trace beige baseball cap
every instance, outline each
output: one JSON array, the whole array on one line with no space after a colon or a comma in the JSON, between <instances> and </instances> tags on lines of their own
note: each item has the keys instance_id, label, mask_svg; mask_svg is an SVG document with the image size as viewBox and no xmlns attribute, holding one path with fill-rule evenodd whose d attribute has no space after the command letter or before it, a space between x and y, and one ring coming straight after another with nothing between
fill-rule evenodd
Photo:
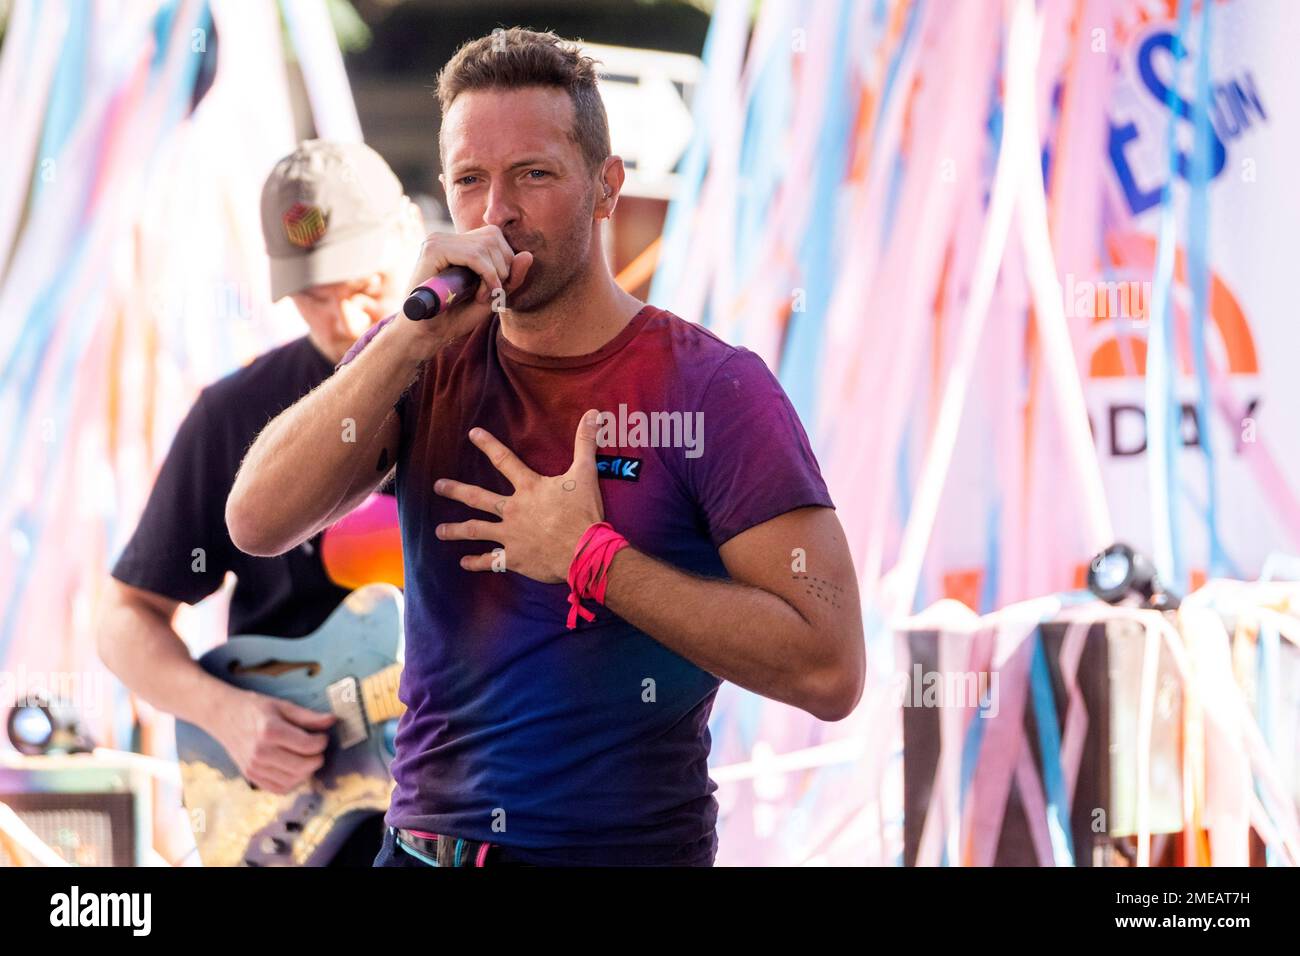
<instances>
[{"instance_id":1,"label":"beige baseball cap","mask_svg":"<svg viewBox=\"0 0 1300 956\"><path fill-rule=\"evenodd\" d=\"M356 279L384 269L387 248L408 201L397 177L379 154L362 143L342 143L316 139L301 142L294 152L278 161L264 184L261 200L261 221L269 260L272 301L312 286Z\"/></svg>"}]
</instances>

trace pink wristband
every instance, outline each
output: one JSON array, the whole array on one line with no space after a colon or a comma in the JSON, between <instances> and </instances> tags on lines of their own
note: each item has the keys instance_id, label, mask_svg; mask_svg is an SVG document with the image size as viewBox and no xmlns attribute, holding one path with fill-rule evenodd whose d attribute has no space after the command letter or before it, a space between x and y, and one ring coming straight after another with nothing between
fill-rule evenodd
<instances>
[{"instance_id":1,"label":"pink wristband","mask_svg":"<svg viewBox=\"0 0 1300 956\"><path fill-rule=\"evenodd\" d=\"M566 627L571 630L576 628L577 617L581 615L585 621L593 621L595 615L581 604L582 599L591 599L603 605L607 583L607 572L614 555L623 548L628 546L629 542L605 521L592 524L581 537L575 549L568 576L570 608Z\"/></svg>"}]
</instances>

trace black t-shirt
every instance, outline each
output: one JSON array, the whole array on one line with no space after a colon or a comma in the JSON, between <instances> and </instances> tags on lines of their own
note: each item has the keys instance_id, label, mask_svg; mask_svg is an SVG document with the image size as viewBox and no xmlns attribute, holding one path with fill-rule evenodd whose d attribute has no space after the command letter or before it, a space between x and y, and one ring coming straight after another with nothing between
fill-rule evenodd
<instances>
[{"instance_id":1,"label":"black t-shirt","mask_svg":"<svg viewBox=\"0 0 1300 956\"><path fill-rule=\"evenodd\" d=\"M112 569L112 576L130 585L192 604L218 590L229 570L238 578L230 600L228 635L304 636L316 630L350 592L332 579L322 557L322 540L329 528L283 555L267 558L250 556L235 548L225 524L225 505L243 456L262 428L332 374L335 365L304 336L259 356L253 362L203 389L175 435L136 530ZM391 485L382 492L392 495Z\"/></svg>"}]
</instances>

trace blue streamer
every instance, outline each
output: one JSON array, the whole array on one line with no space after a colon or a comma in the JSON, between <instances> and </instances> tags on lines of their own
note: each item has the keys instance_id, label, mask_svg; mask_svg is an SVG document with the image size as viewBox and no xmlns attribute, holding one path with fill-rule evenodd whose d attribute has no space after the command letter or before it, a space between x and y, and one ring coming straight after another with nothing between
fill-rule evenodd
<instances>
[{"instance_id":1,"label":"blue streamer","mask_svg":"<svg viewBox=\"0 0 1300 956\"><path fill-rule=\"evenodd\" d=\"M731 237L735 254L729 261L747 273L737 277L741 284L767 266L755 254L764 233L763 226L769 216L775 196L786 171L788 152L784 147L784 139L793 108L792 91L792 52L790 44L774 41L768 48L766 59L759 67L743 130L739 160L735 234ZM790 25L782 24L777 30L778 34L788 34ZM749 344L742 340L734 344Z\"/></svg>"},{"instance_id":2,"label":"blue streamer","mask_svg":"<svg viewBox=\"0 0 1300 956\"><path fill-rule=\"evenodd\" d=\"M1170 114L1166 140L1168 175L1161 189L1160 221L1146 361L1148 441L1148 469L1152 512L1160 516L1167 533L1162 535L1160 523L1156 528L1153 559L1160 577L1176 589L1187 590L1187 584L1178 523L1178 455L1181 449L1181 410L1175 398L1176 365L1173 347L1172 292L1176 237L1173 187L1179 164L1175 127L1181 109L1176 82L1170 82L1165 102ZM1192 0L1180 0L1175 50L1184 51Z\"/></svg>"},{"instance_id":3,"label":"blue streamer","mask_svg":"<svg viewBox=\"0 0 1300 956\"><path fill-rule=\"evenodd\" d=\"M1219 532L1215 457L1213 453L1210 386L1206 348L1206 328L1210 281L1208 257L1209 209L1209 187L1213 158L1213 135L1209 122L1211 99L1209 56L1211 37L1211 3L1202 3L1200 23L1200 46L1196 70L1196 103L1194 152L1190 165L1190 201L1188 231L1188 278L1191 288L1193 304L1190 327L1195 370L1198 386L1197 409L1200 445L1204 457L1207 495L1205 513L1209 550L1209 577L1219 577L1229 572L1229 568Z\"/></svg>"},{"instance_id":4,"label":"blue streamer","mask_svg":"<svg viewBox=\"0 0 1300 956\"><path fill-rule=\"evenodd\" d=\"M991 706L990 695L986 694L979 700L979 712L970 720L963 744L959 777L958 821L949 821L960 828L960 820L968 799L984 738L986 722L991 718L985 716ZM942 865L947 866L947 832L942 835L943 854ZM936 779L935 786L940 783Z\"/></svg>"},{"instance_id":5,"label":"blue streamer","mask_svg":"<svg viewBox=\"0 0 1300 956\"><path fill-rule=\"evenodd\" d=\"M93 18L89 0L73 0L68 7L69 18L60 53L59 61L52 79L38 155L38 170L46 161L57 160L76 124L86 92L86 67L89 54L90 39L93 33ZM32 194L33 200L39 200L58 177L44 177L43 170L35 177Z\"/></svg>"},{"instance_id":6,"label":"blue streamer","mask_svg":"<svg viewBox=\"0 0 1300 956\"><path fill-rule=\"evenodd\" d=\"M986 544L985 567L977 611L982 615L994 612L997 607L997 597L1000 584L1000 559L998 530L1000 525L1002 505L1000 497L995 497L989 508L986 529Z\"/></svg>"},{"instance_id":7,"label":"blue streamer","mask_svg":"<svg viewBox=\"0 0 1300 956\"><path fill-rule=\"evenodd\" d=\"M828 77L826 112L817 147L818 162L814 170L809 215L799 254L800 272L806 292L806 311L792 314L779 363L781 381L801 420L816 421L825 316L840 265L836 243L836 200L841 190L851 138L853 111L849 98L854 87L849 47L851 36L852 6L847 0L839 0L836 35Z\"/></svg>"},{"instance_id":8,"label":"blue streamer","mask_svg":"<svg viewBox=\"0 0 1300 956\"><path fill-rule=\"evenodd\" d=\"M1042 777L1045 792L1047 824L1054 860L1058 866L1075 866L1074 851L1070 826L1070 809L1060 755L1060 732L1053 690L1040 631L1035 633L1031 671L1031 689L1035 722L1043 771Z\"/></svg>"},{"instance_id":9,"label":"blue streamer","mask_svg":"<svg viewBox=\"0 0 1300 956\"><path fill-rule=\"evenodd\" d=\"M909 9L900 42L887 68L882 88L879 111L880 115L885 114L893 97L898 90L897 81L902 62L917 35L921 18L921 12L925 5L925 0L916 0ZM887 12L882 5L878 5L875 19L878 24L883 22L887 16ZM876 124L873 134L873 150L881 131L880 124Z\"/></svg>"}]
</instances>

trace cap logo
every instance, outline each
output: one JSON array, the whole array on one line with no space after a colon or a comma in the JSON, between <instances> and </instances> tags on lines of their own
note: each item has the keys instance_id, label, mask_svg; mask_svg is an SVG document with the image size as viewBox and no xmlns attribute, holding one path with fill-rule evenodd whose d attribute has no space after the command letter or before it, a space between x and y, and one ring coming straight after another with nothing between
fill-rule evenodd
<instances>
[{"instance_id":1,"label":"cap logo","mask_svg":"<svg viewBox=\"0 0 1300 956\"><path fill-rule=\"evenodd\" d=\"M288 240L295 245L304 248L310 248L323 237L327 229L324 212L318 206L297 202L283 214L282 220Z\"/></svg>"}]
</instances>

